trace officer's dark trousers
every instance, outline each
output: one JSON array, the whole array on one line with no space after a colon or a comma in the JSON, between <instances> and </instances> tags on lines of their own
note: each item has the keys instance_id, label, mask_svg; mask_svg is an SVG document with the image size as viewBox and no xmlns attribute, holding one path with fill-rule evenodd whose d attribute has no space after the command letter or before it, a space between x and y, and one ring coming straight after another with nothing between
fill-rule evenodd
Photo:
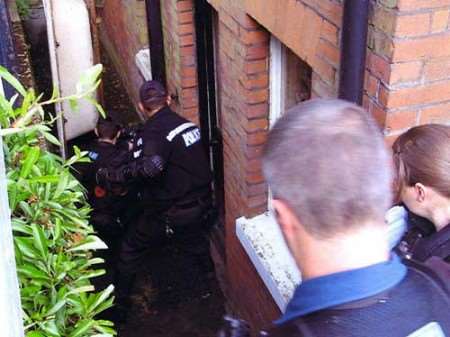
<instances>
[{"instance_id":1,"label":"officer's dark trousers","mask_svg":"<svg viewBox=\"0 0 450 337\"><path fill-rule=\"evenodd\" d=\"M166 244L169 238L181 243L179 246L183 249L182 253L193 257L197 256L201 259L208 255L208 245L206 237L203 233L202 229L204 222L203 218L209 206L205 205L199 205L185 209L173 208L167 211L161 212L156 212L151 210L147 210L143 212L134 225L128 231L121 246L117 268L116 283L116 295L118 302L127 300L133 284L135 275L141 264L143 256L150 250L155 249L159 249L162 245Z\"/></svg>"}]
</instances>

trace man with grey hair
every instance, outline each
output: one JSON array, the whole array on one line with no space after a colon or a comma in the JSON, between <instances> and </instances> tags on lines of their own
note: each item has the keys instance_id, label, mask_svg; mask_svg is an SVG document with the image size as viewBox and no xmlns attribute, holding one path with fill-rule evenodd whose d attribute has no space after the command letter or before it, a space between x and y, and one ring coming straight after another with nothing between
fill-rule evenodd
<instances>
[{"instance_id":1,"label":"man with grey hair","mask_svg":"<svg viewBox=\"0 0 450 337\"><path fill-rule=\"evenodd\" d=\"M265 336L308 336L339 337L362 336L367 337L450 336L450 300L442 285L442 280L426 267L415 263L406 266L389 250L387 232L384 215L391 202L391 172L388 153L381 134L375 122L366 112L356 105L338 100L313 100L293 107L278 121L270 132L263 156L263 169L274 196L273 207L284 238L302 274L303 282L298 287L284 314Z\"/></svg>"}]
</instances>

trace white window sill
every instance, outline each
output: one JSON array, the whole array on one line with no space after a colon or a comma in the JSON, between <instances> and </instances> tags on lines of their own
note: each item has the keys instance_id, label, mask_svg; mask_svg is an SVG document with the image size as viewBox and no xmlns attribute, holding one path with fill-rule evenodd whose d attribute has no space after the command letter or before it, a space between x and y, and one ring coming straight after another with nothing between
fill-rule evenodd
<instances>
[{"instance_id":1,"label":"white window sill","mask_svg":"<svg viewBox=\"0 0 450 337\"><path fill-rule=\"evenodd\" d=\"M236 234L242 245L274 300L283 313L296 287L301 281L301 275L291 255L288 250L278 226L272 215L267 212L250 219L243 217L236 220ZM389 239L391 248L395 245L403 234L406 227L406 211L401 207L394 207L387 212L386 219L389 225L388 230Z\"/></svg>"},{"instance_id":2,"label":"white window sill","mask_svg":"<svg viewBox=\"0 0 450 337\"><path fill-rule=\"evenodd\" d=\"M274 218L268 212L250 219L243 217L236 220L236 234L249 257L279 308L283 312L296 287L301 281L300 273L291 255L288 250L277 224Z\"/></svg>"}]
</instances>

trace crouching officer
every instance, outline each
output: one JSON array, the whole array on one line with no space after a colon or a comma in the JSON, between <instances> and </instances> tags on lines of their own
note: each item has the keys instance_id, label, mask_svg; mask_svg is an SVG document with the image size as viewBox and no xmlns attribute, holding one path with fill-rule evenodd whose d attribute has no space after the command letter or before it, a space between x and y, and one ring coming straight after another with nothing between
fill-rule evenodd
<instances>
[{"instance_id":1,"label":"crouching officer","mask_svg":"<svg viewBox=\"0 0 450 337\"><path fill-rule=\"evenodd\" d=\"M205 215L210 207L210 189L211 175L206 155L200 139L200 131L197 126L173 112L168 106L170 98L162 84L156 81L147 81L140 89L140 109L148 118L147 122L137 131L131 149L132 161L114 170L105 169L98 173L102 178L115 183L140 182L141 188L140 193L144 205L144 209L128 231L121 246L117 268L116 291L118 305L126 303L142 255L148 249L154 249L166 242L168 237L179 242L185 254L200 261L208 255L208 245L202 230Z\"/></svg>"},{"instance_id":2,"label":"crouching officer","mask_svg":"<svg viewBox=\"0 0 450 337\"><path fill-rule=\"evenodd\" d=\"M95 129L95 132L98 138L88 146L88 155L92 162L80 164L75 168L81 176L80 180L87 190L88 194L88 200L93 210L91 214L91 221L94 227L99 233L100 237L109 244L122 233L123 227L120 220L121 210L124 204L123 199L127 192L126 188L120 184L108 183L108 185L101 184L96 178L98 171L106 167L118 167L123 163L127 161L128 153L128 149L124 146L116 144L121 132L121 126L109 118L100 118Z\"/></svg>"}]
</instances>

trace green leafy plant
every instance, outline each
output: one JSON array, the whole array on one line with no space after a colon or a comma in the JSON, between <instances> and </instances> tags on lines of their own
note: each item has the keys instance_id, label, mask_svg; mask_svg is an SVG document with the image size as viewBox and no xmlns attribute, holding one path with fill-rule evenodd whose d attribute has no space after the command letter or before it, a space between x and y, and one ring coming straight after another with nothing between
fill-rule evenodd
<instances>
[{"instance_id":1,"label":"green leafy plant","mask_svg":"<svg viewBox=\"0 0 450 337\"><path fill-rule=\"evenodd\" d=\"M29 16L31 9L31 1L29 0L16 0L17 7L19 14L22 18L25 18Z\"/></svg>"},{"instance_id":2,"label":"green leafy plant","mask_svg":"<svg viewBox=\"0 0 450 337\"><path fill-rule=\"evenodd\" d=\"M37 96L32 89L26 90L13 76L0 66L0 77L16 89L17 94L9 100L0 94L0 135L3 139L10 206L25 328L27 337L85 337L90 336L103 337L117 335L110 321L95 319L98 314L113 305L112 285L100 292L96 292L90 280L103 274L104 270L95 268L104 261L93 256L93 250L108 248L96 235L88 222L90 210L85 198L84 189L71 173L70 166L76 162L88 161L86 154L75 147L75 155L66 161L59 156L46 150L42 138L58 146L58 141L51 133L50 124L55 121L44 122L44 109L47 105L69 100L75 108L78 100L85 99L94 102L94 94L98 85L102 66L98 64L83 75L76 88L76 94L61 98L56 90L48 101L42 101L42 95ZM95 103L103 115L101 107ZM21 102L19 107L14 103ZM35 123L36 119L42 122Z\"/></svg>"}]
</instances>

